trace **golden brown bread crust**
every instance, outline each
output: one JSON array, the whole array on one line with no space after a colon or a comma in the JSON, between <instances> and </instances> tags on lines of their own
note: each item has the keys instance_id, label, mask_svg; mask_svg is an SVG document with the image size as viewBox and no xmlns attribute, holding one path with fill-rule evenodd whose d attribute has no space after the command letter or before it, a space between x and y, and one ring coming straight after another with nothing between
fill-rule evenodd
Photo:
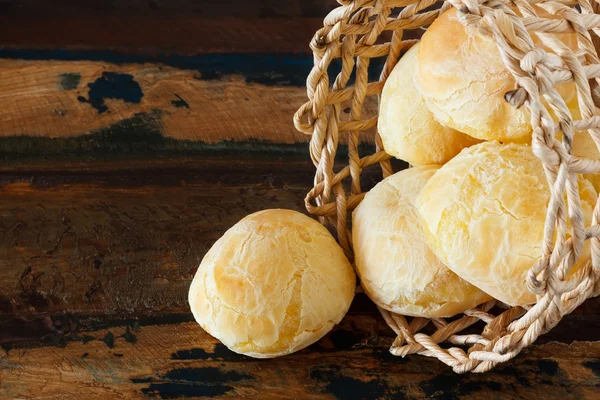
<instances>
[{"instance_id":1,"label":"golden brown bread crust","mask_svg":"<svg viewBox=\"0 0 600 400\"><path fill-rule=\"evenodd\" d=\"M529 114L524 106L517 110L504 100L504 94L508 91L515 89L515 81L503 64L496 45L492 38L482 35L474 29L466 29L457 18L454 8L440 15L423 35L418 55L418 69L415 80L431 112L440 123L480 139L522 142L526 142L531 132Z\"/></svg>"},{"instance_id":2,"label":"golden brown bread crust","mask_svg":"<svg viewBox=\"0 0 600 400\"><path fill-rule=\"evenodd\" d=\"M422 218L428 243L440 259L458 275L498 299L510 305L523 305L535 302L535 296L526 288L526 273L542 253L544 225L550 193L542 165L529 146L513 144L503 145L496 142L485 142L466 149L439 170L427 183L417 199L417 207ZM597 193L588 181L581 177L579 186L585 223L589 225ZM578 265L583 265L589 258L589 245L587 245Z\"/></svg>"},{"instance_id":3,"label":"golden brown bread crust","mask_svg":"<svg viewBox=\"0 0 600 400\"><path fill-rule=\"evenodd\" d=\"M503 64L497 45L492 38L482 34L474 27L466 28L457 18L457 11L453 8L444 13L435 20L423 36L417 57L418 67L415 76L415 83L433 116L442 124L483 140L498 140L502 142L529 143L531 136L530 114L526 107L515 108L504 99L505 93L516 88L515 80ZM572 113L578 114L577 99L573 83L557 85L557 89L563 97ZM576 36L572 34L560 34L556 37L573 49L577 48ZM537 14L553 18L542 10L536 7ZM536 44L543 47L538 37L534 35L533 39Z\"/></svg>"},{"instance_id":4,"label":"golden brown bread crust","mask_svg":"<svg viewBox=\"0 0 600 400\"><path fill-rule=\"evenodd\" d=\"M463 149L479 141L470 136L439 124L426 106L423 98L413 84L413 78L417 65L417 54L419 46L417 42L399 61L386 81L382 94L378 123L379 132L386 152L394 157L404 160L413 165L429 165L434 164L441 165L448 161Z\"/></svg>"},{"instance_id":5,"label":"golden brown bread crust","mask_svg":"<svg viewBox=\"0 0 600 400\"><path fill-rule=\"evenodd\" d=\"M431 250L425 240L415 201L420 191L430 177L438 170L438 166L421 166L401 171L387 178L370 190L353 214L353 241L356 267L364 290L374 302L384 309L400 314L422 317L449 317L488 301L491 297L459 277L446 267Z\"/></svg>"},{"instance_id":6,"label":"golden brown bread crust","mask_svg":"<svg viewBox=\"0 0 600 400\"><path fill-rule=\"evenodd\" d=\"M354 271L336 241L320 223L304 215L290 210L265 210L247 216L226 232L207 253L200 265L189 290L189 304L196 320L209 333L220 340L233 351L259 358L267 358L288 354L301 349L317 341L342 319L349 307L354 295L355 279Z\"/></svg>"}]
</instances>

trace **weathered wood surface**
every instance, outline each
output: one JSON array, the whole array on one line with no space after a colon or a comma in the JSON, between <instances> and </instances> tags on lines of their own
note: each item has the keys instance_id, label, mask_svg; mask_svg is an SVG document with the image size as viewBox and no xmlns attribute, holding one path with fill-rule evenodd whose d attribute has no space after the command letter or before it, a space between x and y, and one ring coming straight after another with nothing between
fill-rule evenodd
<instances>
[{"instance_id":1,"label":"weathered wood surface","mask_svg":"<svg viewBox=\"0 0 600 400\"><path fill-rule=\"evenodd\" d=\"M228 16L251 18L256 17L323 17L331 10L340 4L335 0L227 0L226 2L217 0L171 0L167 1L155 0L62 0L58 1L38 0L0 0L0 13L14 17L34 16L38 17L67 15L75 17L82 16L130 15L141 16L153 15L160 16L185 15L196 15L209 17Z\"/></svg>"},{"instance_id":2,"label":"weathered wood surface","mask_svg":"<svg viewBox=\"0 0 600 400\"><path fill-rule=\"evenodd\" d=\"M173 148L185 150L190 142L209 143L257 141L281 144L306 143L310 137L298 133L292 125L292 115L307 100L305 82L314 62L309 43L327 13L338 4L334 1L246 1L222 2L94 1L90 2L22 0L16 2L0 1L0 137L16 138L9 142L0 141L0 151L11 152L40 147L31 138L61 138L94 134L111 138L106 140L117 151L122 151L122 136L135 135L135 126L140 124L156 136L180 141L168 143ZM377 97L371 96L364 100L361 119L368 120L376 115ZM381 57L370 60L369 79L373 81L379 78L385 59ZM335 60L328 71L332 82L341 67L340 60ZM360 137L365 143L373 143L373 131ZM420 32L404 32L404 38L417 38ZM138 143L152 142L152 137L136 137ZM349 104L343 108L343 116L349 119ZM343 131L339 140L344 143L348 137Z\"/></svg>"},{"instance_id":3,"label":"weathered wood surface","mask_svg":"<svg viewBox=\"0 0 600 400\"><path fill-rule=\"evenodd\" d=\"M181 55L191 55L212 53L257 52L282 53L306 53L310 51L308 45L317 30L322 27L323 17L303 18L238 18L231 16L163 15L143 16L129 15L75 16L62 14L43 18L30 15L16 18L10 15L0 15L0 43L4 48L15 49L56 50L107 50L140 54L174 53Z\"/></svg>"},{"instance_id":4,"label":"weathered wood surface","mask_svg":"<svg viewBox=\"0 0 600 400\"><path fill-rule=\"evenodd\" d=\"M162 311L187 312L186 293L193 274L205 252L226 230L246 215L265 208L287 208L304 211L304 196L312 186L314 168L307 160L308 155L263 155L205 155L192 158L149 159L112 161L6 163L0 170L0 281L0 312L19 315L50 314L116 315L125 313L144 314ZM363 178L364 187L371 187L380 176L377 168Z\"/></svg>"},{"instance_id":5,"label":"weathered wood surface","mask_svg":"<svg viewBox=\"0 0 600 400\"><path fill-rule=\"evenodd\" d=\"M208 57L190 60L169 59L176 67L157 64L115 64L103 62L93 62L5 60L0 61L0 137L22 136L60 138L92 133L105 136L119 129L122 136L134 134L141 124L164 138L211 143L217 143L230 140L240 142L256 140L278 143L306 142L311 138L296 131L292 123L292 117L298 106L306 100L306 90L298 86L303 82L312 64L310 58L291 56L253 56L234 55ZM366 119L376 114L377 98L370 98L363 113Z\"/></svg>"},{"instance_id":6,"label":"weathered wood surface","mask_svg":"<svg viewBox=\"0 0 600 400\"><path fill-rule=\"evenodd\" d=\"M451 399L504 398L595 399L598 395L600 355L600 319L597 300L591 300L514 361L486 375L457 376L439 362L415 356L399 360L386 352L393 336L364 294L359 294L342 325L317 344L297 354L276 360L257 361L233 354L201 330L193 321L186 302L187 289L201 257L222 232L248 213L264 208L283 207L302 210L304 193L310 188L313 170L305 155L264 154L260 157L216 155L210 157L96 161L38 161L5 163L0 171L0 328L0 398L195 398L206 397L289 398L432 398ZM365 188L378 179L376 174L365 176Z\"/></svg>"},{"instance_id":7,"label":"weathered wood surface","mask_svg":"<svg viewBox=\"0 0 600 400\"><path fill-rule=\"evenodd\" d=\"M266 208L288 208L302 210L304 194L310 186L312 169L306 162L257 160L247 160L230 158L200 161L191 170L165 169L177 162L158 164L153 170L124 172L91 171L86 175L36 176L4 178L0 190L0 295L0 311L7 312L111 314L117 312L170 311L186 311L185 294L193 273L203 255L223 232L247 214ZM132 166L122 162L122 169Z\"/></svg>"},{"instance_id":8,"label":"weathered wood surface","mask_svg":"<svg viewBox=\"0 0 600 400\"><path fill-rule=\"evenodd\" d=\"M80 327L68 319L54 319L46 322L65 332L53 334L56 339L37 346L17 346L0 352L0 398L89 399L124 398L199 398L211 397L277 399L289 398L364 399L415 399L424 398L447 399L597 399L600 382L600 342L548 343L531 348L515 360L486 374L455 375L449 368L435 360L412 356L402 359L391 356L386 350L392 338L380 319L370 315L349 314L339 327L316 344L293 355L271 360L255 360L230 352L193 322L152 323L129 321L118 322L104 326Z\"/></svg>"},{"instance_id":9,"label":"weathered wood surface","mask_svg":"<svg viewBox=\"0 0 600 400\"><path fill-rule=\"evenodd\" d=\"M306 140L293 126L290 120L297 105L303 101L305 94L301 88L270 87L262 84L248 85L242 76L220 81L203 80L202 73L152 64L133 64L117 65L98 62L24 61L1 61L0 70L0 136L24 135L55 138L73 136L104 129L109 130L112 125L140 114L164 136L186 140L198 140L211 143L227 140L281 140L284 144Z\"/></svg>"},{"instance_id":10,"label":"weathered wood surface","mask_svg":"<svg viewBox=\"0 0 600 400\"><path fill-rule=\"evenodd\" d=\"M128 0L124 1L78 1L2 0L0 4L0 47L14 49L109 50L131 53L172 53L180 55L194 55L202 53L229 52L309 53L308 44L315 31L322 26L322 20L329 11L339 5L335 0L288 0L284 1L270 0L196 1L187 0L151 1Z\"/></svg>"},{"instance_id":11,"label":"weathered wood surface","mask_svg":"<svg viewBox=\"0 0 600 400\"><path fill-rule=\"evenodd\" d=\"M314 63L309 43L328 11L335 6L335 2L274 2L270 1L195 3L184 1L172 4L134 1L84 4L68 1L59 5L38 1L25 1L14 3L0 2L0 137L23 137L27 137L61 138L97 133L106 136L119 129L123 135L133 134L132 125L141 123L166 138L205 143L258 140L265 142L289 144L308 141L309 137L296 131L292 123L292 115L307 99L305 81ZM377 114L377 97L371 96L364 100L361 119L368 120ZM379 78L385 59L381 57L370 60L369 79L373 81ZM333 61L328 72L332 82L341 69L340 59ZM367 143L373 142L373 131L360 137ZM420 32L405 32L404 38L416 38ZM343 108L343 117L349 118L349 103ZM343 144L347 138L343 131L340 139ZM0 143L9 152L14 147Z\"/></svg>"},{"instance_id":12,"label":"weathered wood surface","mask_svg":"<svg viewBox=\"0 0 600 400\"><path fill-rule=\"evenodd\" d=\"M335 1L236 0L232 1L60 0L0 0L0 307L0 399L204 398L209 397L243 398L414 399L503 399L507 398L592 399L600 398L600 299L587 302L516 359L485 375L458 376L438 361L415 356L400 360L387 353L393 336L364 294L358 294L344 322L317 344L290 357L258 361L231 353L194 323L186 301L188 286L204 253L224 231L247 214L260 209L282 207L304 211L303 200L314 179L305 137L295 131L290 118L306 97L304 82L313 62L307 43ZM364 176L363 188L369 188L380 178L377 167ZM365 119L375 114L377 105L373 97L362 112ZM373 60L369 79L376 79L383 60ZM372 137L361 147L361 155L372 151Z\"/></svg>"},{"instance_id":13,"label":"weathered wood surface","mask_svg":"<svg viewBox=\"0 0 600 400\"><path fill-rule=\"evenodd\" d=\"M286 155L283 161L279 157L223 156L217 158L126 161L50 164L51 174L39 170L45 165L41 162L18 165L10 163L0 170L0 244L0 311L7 315L68 314L104 315L145 314L156 312L187 312L186 293L193 274L203 255L224 231L248 214L266 208L288 208L303 211L303 200L312 183L313 167L300 156ZM364 176L363 187L368 188L380 177L375 169ZM598 312L591 306L583 310L587 316ZM591 319L590 325L600 321Z\"/></svg>"}]
</instances>

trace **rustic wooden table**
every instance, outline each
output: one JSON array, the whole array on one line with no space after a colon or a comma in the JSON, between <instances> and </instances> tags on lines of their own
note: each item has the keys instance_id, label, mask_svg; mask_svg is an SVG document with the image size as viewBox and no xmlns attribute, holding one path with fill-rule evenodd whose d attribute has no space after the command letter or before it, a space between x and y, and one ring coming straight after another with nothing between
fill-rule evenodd
<instances>
[{"instance_id":1,"label":"rustic wooden table","mask_svg":"<svg viewBox=\"0 0 600 400\"><path fill-rule=\"evenodd\" d=\"M305 98L304 80L313 62L306 45L334 1L261 1L197 2L183 0L168 2L62 0L59 7L43 0L0 1L0 320L0 399L200 398L205 397L377 399L381 398L498 399L600 399L600 300L592 299L516 359L486 374L458 376L438 361L417 356L395 358L386 351L394 337L367 298L359 294L345 320L320 342L291 356L270 360L255 360L232 353L195 325L186 301L188 285L204 253L225 230L247 214L265 208L288 208L304 211L303 198L311 186L313 171L307 149L307 138L294 130L290 117ZM378 176L365 177L365 187L373 184Z\"/></svg>"}]
</instances>

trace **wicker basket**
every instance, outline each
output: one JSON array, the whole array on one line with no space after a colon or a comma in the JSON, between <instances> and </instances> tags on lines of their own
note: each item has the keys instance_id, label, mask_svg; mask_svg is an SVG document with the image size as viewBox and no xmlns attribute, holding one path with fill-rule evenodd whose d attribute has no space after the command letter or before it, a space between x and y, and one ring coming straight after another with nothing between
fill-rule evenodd
<instances>
[{"instance_id":1,"label":"wicker basket","mask_svg":"<svg viewBox=\"0 0 600 400\"><path fill-rule=\"evenodd\" d=\"M505 95L505 99L515 107L526 106L531 110L533 131L531 148L543 163L551 190L551 199L547 215L543 252L538 262L529 271L527 285L537 296L537 303L530 307L500 308L493 300L450 320L442 319L408 318L380 309L385 320L398 336L389 351L397 357L415 353L437 358L453 368L455 372L484 372L512 358L559 322L563 315L570 313L586 299L600 294L600 226L596 224L600 216L600 202L595 205L592 227L583 227L577 190L567 192L568 182L579 174L600 173L600 162L570 155L573 129L589 131L595 142L600 148L600 117L594 115L595 106L599 104L600 63L594 43L600 34L600 4L586 0L530 1L503 2L499 1L453 0L446 2L435 0L337 0L341 5L325 18L323 26L309 44L314 53L314 66L307 80L308 101L295 113L294 122L299 131L311 135L310 154L316 169L314 184L305 201L308 211L336 230L339 242L349 258L353 258L349 230L350 214L363 198L360 179L364 170L380 166L384 178L393 173L390 157L384 152L379 135L375 133L375 153L364 156L359 155L360 136L376 128L377 116L364 117L366 105L381 93L384 83L403 52L415 43L422 32L443 11L455 6L462 24L475 26L495 39L507 67L520 85ZM547 57L545 51L530 46L532 33L539 36L575 31L580 52L556 51L559 56ZM554 83L574 80L577 86L582 121L573 121L564 102L551 100L558 93L553 89ZM564 277L586 240L591 240L592 262L568 280ZM548 110L540 102L542 88L548 88L546 99L561 121L555 126L542 125L542 118L549 119ZM348 158L343 169L334 170L338 145L342 135L347 138ZM370 59L386 57L379 80L369 82ZM332 85L328 79L337 59L341 59L341 69ZM536 12L541 7L559 19L539 19ZM570 215L572 239L567 236L566 215ZM519 17L508 8L516 5L524 17ZM562 143L554 139L557 129L563 132ZM461 333L470 327L471 332L478 326L485 326L471 334ZM563 200L566 191L569 199L568 204ZM353 74L354 85L347 85ZM582 64L579 60L583 54L586 61Z\"/></svg>"}]
</instances>

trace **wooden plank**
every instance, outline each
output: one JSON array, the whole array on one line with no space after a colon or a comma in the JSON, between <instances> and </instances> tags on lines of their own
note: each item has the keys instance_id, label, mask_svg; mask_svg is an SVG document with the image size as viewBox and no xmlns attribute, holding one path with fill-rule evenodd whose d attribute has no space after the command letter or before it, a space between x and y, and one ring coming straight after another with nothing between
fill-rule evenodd
<instances>
[{"instance_id":1,"label":"wooden plank","mask_svg":"<svg viewBox=\"0 0 600 400\"><path fill-rule=\"evenodd\" d=\"M403 359L391 356L386 350L392 339L389 329L382 324L380 319L367 315L348 315L333 332L311 347L289 356L268 360L255 360L230 352L193 322L160 323L126 322L110 326L78 329L67 320L53 321L57 329L72 330L65 340L40 346L23 345L0 351L0 397L7 398L73 399L140 398L144 397L173 398L227 397L272 399L291 398L346 399L350 398L389 399L431 398L440 399L514 399L533 398L556 399L596 399L600 382L600 342L549 343L534 346L511 361L486 374L456 375L439 361L416 356Z\"/></svg>"},{"instance_id":2,"label":"wooden plank","mask_svg":"<svg viewBox=\"0 0 600 400\"><path fill-rule=\"evenodd\" d=\"M323 18L339 4L334 0L285 1L269 0L197 1L188 0L152 1L135 0L119 1L102 0L90 1L63 0L59 2L35 0L0 0L0 47L17 49L108 50L131 53L195 55L201 53L234 52L311 53L308 45L314 34L322 25Z\"/></svg>"},{"instance_id":3,"label":"wooden plank","mask_svg":"<svg viewBox=\"0 0 600 400\"><path fill-rule=\"evenodd\" d=\"M126 15L55 15L51 17L30 15L16 17L0 13L0 47L8 49L49 50L89 50L114 51L122 53L147 54L157 55L164 54L192 55L214 53L253 53L262 52L292 54L297 53L310 54L309 44L316 31L322 27L325 15L309 18L244 18L226 14L216 17L192 15L163 15L159 14L148 16Z\"/></svg>"},{"instance_id":4,"label":"wooden plank","mask_svg":"<svg viewBox=\"0 0 600 400\"><path fill-rule=\"evenodd\" d=\"M208 17L230 16L250 18L250 17L322 17L328 12L340 4L334 0L230 0L226 2L215 0L171 0L167 1L151 0L58 0L0 0L0 14L14 16L76 16L97 15L101 16L112 15L155 15L164 16L193 14Z\"/></svg>"},{"instance_id":5,"label":"wooden plank","mask_svg":"<svg viewBox=\"0 0 600 400\"><path fill-rule=\"evenodd\" d=\"M35 314L29 313L0 312L0 347L5 349L41 347L50 345L63 346L72 341L79 340L84 332L127 325L134 326L144 325L185 323L195 321L186 303L180 307L174 306L165 307L160 311L140 308L137 313L123 312L116 314L111 310L105 314L88 313L84 307L80 307L77 314L69 313L57 313L53 315L42 313ZM537 345L553 342L570 344L575 341L590 342L600 342L600 316L597 311L600 304L598 297L585 302L583 306L563 318L557 326L536 341ZM363 293L357 293L347 314L349 319L362 318L371 318L379 323L384 322L373 302ZM481 332L484 326L480 322L477 326L470 328L470 332ZM431 333L431 326L426 326L423 331ZM390 330L384 336L394 335ZM188 286L192 280L188 278ZM142 286L147 282L141 282Z\"/></svg>"},{"instance_id":6,"label":"wooden plank","mask_svg":"<svg viewBox=\"0 0 600 400\"><path fill-rule=\"evenodd\" d=\"M268 154L257 155L215 155L198 158L143 159L106 162L42 162L7 164L0 169L3 177L0 181L0 270L0 313L6 319L44 315L146 315L158 313L188 313L187 290L197 266L205 253L225 230L249 213L266 208L289 208L304 212L303 200L312 183L313 167L303 156ZM556 329L556 340L600 340L600 330L599 299L587 303ZM380 177L378 168L365 171L362 184L365 189L372 187ZM372 305L364 307L364 299L357 306L360 312L377 313Z\"/></svg>"},{"instance_id":7,"label":"wooden plank","mask_svg":"<svg viewBox=\"0 0 600 400\"><path fill-rule=\"evenodd\" d=\"M312 65L312 59L308 57L261 55L231 55L194 58L167 57L162 61L173 66L147 62L146 58L132 58L136 63L118 64L98 61L0 60L0 137L27 136L31 137L64 138L86 134L112 140L129 137L144 141L163 138L177 140L182 148L188 140L206 143L261 141L289 144L308 141L310 137L297 132L292 123L292 117L296 110L306 99L305 89L300 87ZM366 119L376 114L377 100L372 96L366 103L363 114ZM5 143L1 149L12 153L14 144ZM27 138L23 138L31 147L35 152L36 143ZM366 141L372 141L372 134L364 136ZM177 143L170 141L169 146L178 147ZM342 134L342 144L347 138Z\"/></svg>"},{"instance_id":8,"label":"wooden plank","mask_svg":"<svg viewBox=\"0 0 600 400\"><path fill-rule=\"evenodd\" d=\"M283 162L276 156L256 157L244 156L199 159L96 162L89 163L63 162L53 176L43 172L39 162L3 167L0 195L0 320L0 398L136 398L152 396L161 398L215 396L277 398L488 398L528 398L537 395L547 398L594 399L599 385L600 341L600 322L597 299L587 303L540 340L538 345L490 374L457 376L438 361L412 356L407 359L394 358L386 351L393 336L364 295L358 295L348 315L337 330L309 349L285 358L257 362L231 353L206 334L192 320L185 300L191 276L204 252L221 233L242 216L259 208L279 206L302 210L301 200L312 179L312 166L294 156Z\"/></svg>"},{"instance_id":9,"label":"wooden plank","mask_svg":"<svg viewBox=\"0 0 600 400\"><path fill-rule=\"evenodd\" d=\"M67 314L107 315L128 313L175 312L187 311L186 293L193 274L205 252L223 232L249 213L266 208L289 208L304 212L303 200L312 184L314 168L306 156L272 153L226 155L219 153L196 158L180 158L103 161L7 163L2 166L0 184L0 284L0 312L6 315ZM364 175L364 187L373 187L379 173L377 168Z\"/></svg>"},{"instance_id":10,"label":"wooden plank","mask_svg":"<svg viewBox=\"0 0 600 400\"><path fill-rule=\"evenodd\" d=\"M200 162L200 166L190 171L159 168L143 173L139 172L80 175L36 176L4 178L0 190L0 283L0 304L4 313L74 313L109 314L117 312L141 312L145 310L186 310L186 292L192 276L203 255L222 233L245 215L266 208L290 208L303 211L303 199L312 181L313 167L307 162L256 160L252 162L235 156L211 162L208 158Z\"/></svg>"}]
</instances>

